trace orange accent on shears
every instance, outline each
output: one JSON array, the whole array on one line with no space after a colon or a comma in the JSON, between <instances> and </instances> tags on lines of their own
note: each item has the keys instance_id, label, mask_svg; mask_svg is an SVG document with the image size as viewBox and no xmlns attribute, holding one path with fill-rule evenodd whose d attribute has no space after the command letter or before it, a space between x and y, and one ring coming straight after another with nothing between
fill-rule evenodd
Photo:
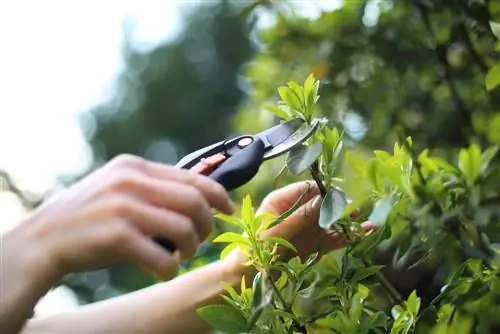
<instances>
[{"instance_id":1,"label":"orange accent on shears","mask_svg":"<svg viewBox=\"0 0 500 334\"><path fill-rule=\"evenodd\" d=\"M190 168L190 170L200 174L206 175L210 173L221 163L227 158L224 154L220 153L217 153L217 154L210 156L206 158L202 158L197 164Z\"/></svg>"}]
</instances>

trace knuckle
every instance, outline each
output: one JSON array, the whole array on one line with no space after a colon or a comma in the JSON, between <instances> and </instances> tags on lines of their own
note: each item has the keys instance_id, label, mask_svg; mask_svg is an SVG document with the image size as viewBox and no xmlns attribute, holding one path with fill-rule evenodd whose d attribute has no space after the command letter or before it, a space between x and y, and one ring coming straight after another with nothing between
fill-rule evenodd
<instances>
[{"instance_id":1,"label":"knuckle","mask_svg":"<svg viewBox=\"0 0 500 334\"><path fill-rule=\"evenodd\" d=\"M144 161L141 157L135 155L129 154L121 154L112 159L112 164L115 166L119 168L131 168L135 169L140 167L143 165Z\"/></svg>"},{"instance_id":2,"label":"knuckle","mask_svg":"<svg viewBox=\"0 0 500 334\"><path fill-rule=\"evenodd\" d=\"M180 220L178 224L177 225L177 232L179 236L180 239L184 240L188 240L192 239L195 235L195 231L193 223L190 219L186 218L180 218Z\"/></svg>"},{"instance_id":3,"label":"knuckle","mask_svg":"<svg viewBox=\"0 0 500 334\"><path fill-rule=\"evenodd\" d=\"M201 193L197 188L191 186L187 186L186 189L187 204L189 205L189 210L192 210L192 212L200 212L205 209L206 204L204 196Z\"/></svg>"},{"instance_id":4,"label":"knuckle","mask_svg":"<svg viewBox=\"0 0 500 334\"><path fill-rule=\"evenodd\" d=\"M112 245L122 245L126 244L130 241L132 233L130 228L124 221L117 220L111 228L109 233L105 235L105 242Z\"/></svg>"},{"instance_id":5,"label":"knuckle","mask_svg":"<svg viewBox=\"0 0 500 334\"><path fill-rule=\"evenodd\" d=\"M111 215L115 217L116 218L128 218L131 216L133 209L133 205L132 201L129 200L122 197L116 197L118 198L114 198L108 206L108 210L110 211Z\"/></svg>"},{"instance_id":6,"label":"knuckle","mask_svg":"<svg viewBox=\"0 0 500 334\"><path fill-rule=\"evenodd\" d=\"M111 193L115 192L119 193L137 188L142 184L138 176L133 173L129 172L121 172L111 178L108 182L107 186L104 187L104 193Z\"/></svg>"}]
</instances>

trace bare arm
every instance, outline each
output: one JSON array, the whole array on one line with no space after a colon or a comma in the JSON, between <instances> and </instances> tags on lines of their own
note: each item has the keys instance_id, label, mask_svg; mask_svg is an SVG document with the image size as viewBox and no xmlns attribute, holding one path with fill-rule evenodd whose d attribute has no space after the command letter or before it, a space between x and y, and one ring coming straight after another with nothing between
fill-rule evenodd
<instances>
[{"instance_id":1,"label":"bare arm","mask_svg":"<svg viewBox=\"0 0 500 334\"><path fill-rule=\"evenodd\" d=\"M218 301L219 297L224 291L219 282L223 281L232 284L236 289L239 284L244 271L240 268L222 261L218 261L180 276L168 282L159 284L139 291L105 301L84 306L72 312L32 319L27 324L21 334L51 333L55 334L72 333L78 328L78 332L85 333L107 334L112 333L164 333L211 333L210 327L196 313L197 308Z\"/></svg>"}]
</instances>

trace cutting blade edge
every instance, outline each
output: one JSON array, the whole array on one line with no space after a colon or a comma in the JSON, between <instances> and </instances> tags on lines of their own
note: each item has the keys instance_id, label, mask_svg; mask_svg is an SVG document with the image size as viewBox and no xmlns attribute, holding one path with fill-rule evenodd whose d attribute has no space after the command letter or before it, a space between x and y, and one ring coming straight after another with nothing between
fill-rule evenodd
<instances>
[{"instance_id":1,"label":"cutting blade edge","mask_svg":"<svg viewBox=\"0 0 500 334\"><path fill-rule=\"evenodd\" d=\"M263 159L267 160L283 154L289 151L298 145L302 143L308 139L314 132L320 124L319 120L314 120L311 124L307 124L302 120L296 119L290 122L282 124L283 125L290 124L289 130L296 126L295 131L288 134L288 136L284 138L280 137L278 139L278 135L274 135L274 132L266 135L267 140L273 145L273 148L265 153ZM276 136L276 138L269 138L270 135ZM305 125L307 125L302 129L301 128ZM272 142L274 139L274 145Z\"/></svg>"}]
</instances>

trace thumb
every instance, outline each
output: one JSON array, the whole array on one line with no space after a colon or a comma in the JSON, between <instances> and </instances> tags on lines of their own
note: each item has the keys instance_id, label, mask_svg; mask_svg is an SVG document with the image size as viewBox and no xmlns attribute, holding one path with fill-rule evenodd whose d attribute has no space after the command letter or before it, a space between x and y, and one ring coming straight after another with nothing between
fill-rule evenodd
<instances>
[{"instance_id":1,"label":"thumb","mask_svg":"<svg viewBox=\"0 0 500 334\"><path fill-rule=\"evenodd\" d=\"M280 237L286 239L290 239L302 231L305 227L315 226L319 229L318 222L322 199L320 195L317 195L302 205L292 214L279 224L263 233L263 237L271 236Z\"/></svg>"}]
</instances>

